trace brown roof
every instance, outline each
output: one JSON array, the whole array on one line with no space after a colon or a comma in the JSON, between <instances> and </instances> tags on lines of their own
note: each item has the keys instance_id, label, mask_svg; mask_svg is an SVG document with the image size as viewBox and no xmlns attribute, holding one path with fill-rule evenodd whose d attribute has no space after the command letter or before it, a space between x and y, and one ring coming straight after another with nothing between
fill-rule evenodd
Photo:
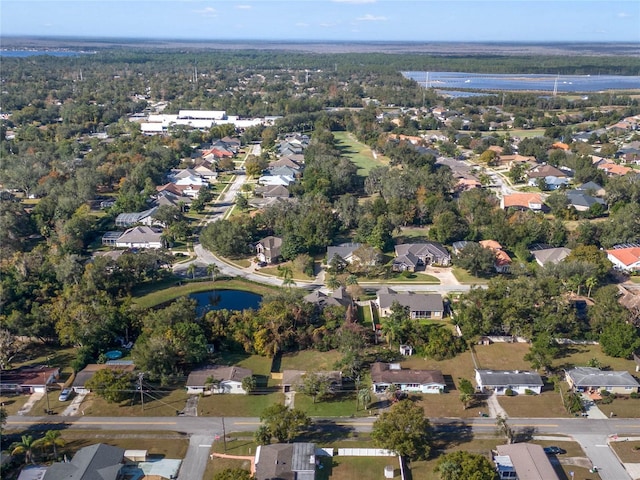
<instances>
[{"instance_id":1,"label":"brown roof","mask_svg":"<svg viewBox=\"0 0 640 480\"><path fill-rule=\"evenodd\" d=\"M57 377L59 374L59 368L55 367L36 366L34 367L24 367L13 370L3 370L0 379L0 383L3 385L17 385L29 387L36 386L44 386L46 380L50 379L52 375Z\"/></svg>"},{"instance_id":2,"label":"brown roof","mask_svg":"<svg viewBox=\"0 0 640 480\"><path fill-rule=\"evenodd\" d=\"M445 385L446 383L440 370L424 370L402 369L391 369L389 363L375 362L371 368L371 376L373 383L382 383L405 384L409 383L416 384L440 384Z\"/></svg>"},{"instance_id":3,"label":"brown roof","mask_svg":"<svg viewBox=\"0 0 640 480\"><path fill-rule=\"evenodd\" d=\"M539 445L528 443L518 443L507 445L498 445L497 450L499 455L509 456L517 474L519 480L560 480L549 460L542 447Z\"/></svg>"},{"instance_id":4,"label":"brown roof","mask_svg":"<svg viewBox=\"0 0 640 480\"><path fill-rule=\"evenodd\" d=\"M253 374L251 370L246 368L235 366L209 365L192 371L189 375L185 386L196 387L204 386L207 382L207 379L212 378L218 381L231 381L242 382L243 379L252 375Z\"/></svg>"},{"instance_id":5,"label":"brown roof","mask_svg":"<svg viewBox=\"0 0 640 480\"><path fill-rule=\"evenodd\" d=\"M512 194L506 195L503 198L504 204L504 208L511 207L521 207L530 208L530 204L542 204L542 196L538 193L516 193Z\"/></svg>"},{"instance_id":6,"label":"brown roof","mask_svg":"<svg viewBox=\"0 0 640 480\"><path fill-rule=\"evenodd\" d=\"M103 369L107 369L118 370L122 372L132 372L136 369L134 364L88 364L84 369L77 373L75 377L73 382L72 387L84 387L85 383L98 371Z\"/></svg>"}]
</instances>

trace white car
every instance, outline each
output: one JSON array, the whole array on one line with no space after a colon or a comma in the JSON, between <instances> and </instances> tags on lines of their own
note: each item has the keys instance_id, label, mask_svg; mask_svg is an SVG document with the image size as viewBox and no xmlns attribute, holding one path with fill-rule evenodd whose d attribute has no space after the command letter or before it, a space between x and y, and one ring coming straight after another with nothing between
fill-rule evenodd
<instances>
[{"instance_id":1,"label":"white car","mask_svg":"<svg viewBox=\"0 0 640 480\"><path fill-rule=\"evenodd\" d=\"M62 402L69 400L73 392L74 391L70 388L64 388L61 392L59 396L58 400Z\"/></svg>"}]
</instances>

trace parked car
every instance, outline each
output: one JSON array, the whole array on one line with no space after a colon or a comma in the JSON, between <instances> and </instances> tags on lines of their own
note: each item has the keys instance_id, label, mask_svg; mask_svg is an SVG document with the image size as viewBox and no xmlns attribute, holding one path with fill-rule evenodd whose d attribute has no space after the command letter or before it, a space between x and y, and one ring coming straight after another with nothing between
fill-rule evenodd
<instances>
[{"instance_id":1,"label":"parked car","mask_svg":"<svg viewBox=\"0 0 640 480\"><path fill-rule=\"evenodd\" d=\"M64 388L61 392L58 399L60 402L68 401L72 395L73 391L71 388Z\"/></svg>"},{"instance_id":2,"label":"parked car","mask_svg":"<svg viewBox=\"0 0 640 480\"><path fill-rule=\"evenodd\" d=\"M545 453L549 455L553 454L554 455L561 454L565 454L566 450L563 449L556 446L551 446L547 447L544 447L543 449Z\"/></svg>"}]
</instances>

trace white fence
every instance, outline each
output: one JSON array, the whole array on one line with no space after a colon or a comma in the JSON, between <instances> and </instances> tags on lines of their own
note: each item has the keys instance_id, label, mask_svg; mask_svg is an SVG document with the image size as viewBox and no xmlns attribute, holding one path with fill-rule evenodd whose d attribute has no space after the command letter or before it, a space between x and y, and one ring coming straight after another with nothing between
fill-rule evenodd
<instances>
[{"instance_id":1,"label":"white fence","mask_svg":"<svg viewBox=\"0 0 640 480\"><path fill-rule=\"evenodd\" d=\"M379 456L397 456L394 452L384 449L362 448L338 448L338 456L368 456L372 457Z\"/></svg>"}]
</instances>

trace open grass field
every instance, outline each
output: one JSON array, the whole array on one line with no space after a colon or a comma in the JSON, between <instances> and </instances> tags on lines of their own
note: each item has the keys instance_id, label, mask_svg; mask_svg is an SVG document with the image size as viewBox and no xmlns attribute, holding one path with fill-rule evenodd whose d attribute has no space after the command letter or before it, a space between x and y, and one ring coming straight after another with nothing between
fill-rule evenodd
<instances>
[{"instance_id":1,"label":"open grass field","mask_svg":"<svg viewBox=\"0 0 640 480\"><path fill-rule=\"evenodd\" d=\"M394 478L400 478L400 469L399 462L397 457L357 457L335 456L333 457L322 457L322 462L323 468L319 470L316 479L321 480L325 479L336 480L373 479L384 478L384 470L385 466L390 465L394 467ZM415 476L413 478L417 480Z\"/></svg>"},{"instance_id":2,"label":"open grass field","mask_svg":"<svg viewBox=\"0 0 640 480\"><path fill-rule=\"evenodd\" d=\"M288 262L284 262L276 266L263 267L258 270L258 273L267 275L276 276L276 277L280 276L280 272L278 270L278 266L285 267L290 267L293 275L293 280L312 280L314 277L306 275L304 272L297 268L295 266L294 262L290 261Z\"/></svg>"},{"instance_id":3,"label":"open grass field","mask_svg":"<svg viewBox=\"0 0 640 480\"><path fill-rule=\"evenodd\" d=\"M599 345L573 345L564 347L560 356L554 360L553 364L554 368L559 369L570 368L573 366L586 366L591 359L597 359L603 367L607 367L612 370L625 370L634 373L635 369L635 362L631 360L610 357L604 354Z\"/></svg>"},{"instance_id":4,"label":"open grass field","mask_svg":"<svg viewBox=\"0 0 640 480\"><path fill-rule=\"evenodd\" d=\"M265 408L271 405L284 402L284 394L278 392L274 393L253 395L243 395L225 394L205 396L200 398L198 404L198 415L203 416L223 416L246 417L259 417Z\"/></svg>"},{"instance_id":5,"label":"open grass field","mask_svg":"<svg viewBox=\"0 0 640 480\"><path fill-rule=\"evenodd\" d=\"M537 137L543 136L545 129L543 128L537 128L533 129L513 129L508 131L509 135L512 137L528 138Z\"/></svg>"},{"instance_id":6,"label":"open grass field","mask_svg":"<svg viewBox=\"0 0 640 480\"><path fill-rule=\"evenodd\" d=\"M640 418L640 398L633 399L627 396L621 395L616 397L611 404L602 404L597 401L599 409L606 415L610 415L612 412L616 417L623 418Z\"/></svg>"},{"instance_id":7,"label":"open grass field","mask_svg":"<svg viewBox=\"0 0 640 480\"><path fill-rule=\"evenodd\" d=\"M489 279L487 278L476 277L463 268L454 266L452 269L453 274L460 283L465 284L477 285L484 284L488 283Z\"/></svg>"},{"instance_id":8,"label":"open grass field","mask_svg":"<svg viewBox=\"0 0 640 480\"><path fill-rule=\"evenodd\" d=\"M334 370L334 364L343 357L337 350L333 350L326 352L321 352L314 350L307 350L303 351L282 355L280 371L287 370L301 370L314 372L323 371Z\"/></svg>"},{"instance_id":9,"label":"open grass field","mask_svg":"<svg viewBox=\"0 0 640 480\"><path fill-rule=\"evenodd\" d=\"M366 145L359 142L352 133L344 132L332 132L336 140L337 145L343 155L350 159L358 168L357 174L361 176L367 176L370 170L377 166L388 165L390 159L378 154L375 158L371 149Z\"/></svg>"},{"instance_id":10,"label":"open grass field","mask_svg":"<svg viewBox=\"0 0 640 480\"><path fill-rule=\"evenodd\" d=\"M496 343L489 345L477 345L473 347L475 353L479 368L483 369L510 370L518 369L523 370L530 370L530 364L523 359L524 355L529 352L530 346L528 343Z\"/></svg>"},{"instance_id":11,"label":"open grass field","mask_svg":"<svg viewBox=\"0 0 640 480\"><path fill-rule=\"evenodd\" d=\"M166 302L194 293L217 289L231 289L247 291L262 295L274 292L275 288L238 279L232 280L218 280L214 282L208 281L183 283L178 285L176 280L172 280L168 283L160 282L156 284L157 288L151 285L144 290L136 291L137 295L133 298L133 302L140 308L151 308Z\"/></svg>"},{"instance_id":12,"label":"open grass field","mask_svg":"<svg viewBox=\"0 0 640 480\"><path fill-rule=\"evenodd\" d=\"M358 414L364 416L368 415L368 411L364 410L360 405L358 412L356 412L356 392L344 392L326 400L313 402L312 396L296 393L294 403L295 408L304 411L309 417L347 417Z\"/></svg>"},{"instance_id":13,"label":"open grass field","mask_svg":"<svg viewBox=\"0 0 640 480\"><path fill-rule=\"evenodd\" d=\"M467 409L463 409L463 405L459 399L459 393L456 391L440 394L413 394L409 397L423 408L427 417L432 418L450 418L454 417L469 418L478 417L478 411L488 411L486 400L481 397L477 397L475 401Z\"/></svg>"},{"instance_id":14,"label":"open grass field","mask_svg":"<svg viewBox=\"0 0 640 480\"><path fill-rule=\"evenodd\" d=\"M519 395L511 397L503 396L499 396L499 403L506 411L509 417L555 418L570 417L563 406L561 397L559 392L551 390L544 391L539 395Z\"/></svg>"},{"instance_id":15,"label":"open grass field","mask_svg":"<svg viewBox=\"0 0 640 480\"><path fill-rule=\"evenodd\" d=\"M619 458L621 462L626 463L640 463L640 442L638 439L633 441L624 441L610 442L610 447L615 451Z\"/></svg>"}]
</instances>

